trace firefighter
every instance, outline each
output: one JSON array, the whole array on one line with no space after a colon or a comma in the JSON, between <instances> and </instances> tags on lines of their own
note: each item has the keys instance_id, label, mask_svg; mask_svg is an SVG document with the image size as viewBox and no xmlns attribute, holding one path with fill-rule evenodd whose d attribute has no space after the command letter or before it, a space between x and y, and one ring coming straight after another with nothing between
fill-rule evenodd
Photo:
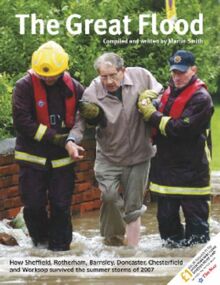
<instances>
[{"instance_id":1,"label":"firefighter","mask_svg":"<svg viewBox=\"0 0 220 285\"><path fill-rule=\"evenodd\" d=\"M60 45L53 41L49 41L40 46L32 55L31 68L24 77L17 81L13 93L13 116L14 124L17 134L15 153L15 158L20 167L19 180L19 188L24 206L24 218L31 238L35 246L46 246L53 251L60 251L69 250L72 237L71 208L71 201L74 184L74 162L68 155L65 149L65 143L67 134L74 124L78 101L81 97L84 90L81 84L70 76L66 71L68 68L68 55ZM78 147L81 152L83 148ZM81 154L78 159L82 158Z\"/></svg>"},{"instance_id":2,"label":"firefighter","mask_svg":"<svg viewBox=\"0 0 220 285\"><path fill-rule=\"evenodd\" d=\"M81 115L88 122L96 125L96 137L97 141L95 167L94 166L95 174L101 193L102 204L100 214L100 230L101 234L104 238L104 243L108 245L121 245L126 243L131 246L137 246L139 240L141 217L147 208L143 203L143 197L147 182L150 160L154 153L150 137L150 132L137 108L137 101L139 93L147 89L154 89L159 92L163 88L148 70L138 67L124 67L124 62L122 58L116 54L111 52L104 54L97 58L94 65L98 75L84 92L80 106ZM79 143L82 136L77 128L74 126L70 133L69 139L72 138L73 142L69 141L66 146L69 152L70 156L74 156L77 152L75 143ZM123 192L119 194L119 185L123 186ZM125 235L127 239L125 243Z\"/></svg>"},{"instance_id":3,"label":"firefighter","mask_svg":"<svg viewBox=\"0 0 220 285\"><path fill-rule=\"evenodd\" d=\"M183 50L179 50L169 59L171 75L169 86L163 94L157 110L145 92L140 96L138 104L139 109L142 113L144 118L153 128L154 140L157 147L157 152L152 161L150 190L157 196L158 208L157 216L161 238L165 241L165 245L173 247L178 246L185 246L197 243L206 243L209 239L209 225L208 221L209 213L210 179L209 167L211 150L210 135L210 122L214 109L211 97L207 90L207 86L196 76L197 68L195 64L195 57L191 52ZM185 218L185 227L181 224L180 209L181 207Z\"/></svg>"}]
</instances>

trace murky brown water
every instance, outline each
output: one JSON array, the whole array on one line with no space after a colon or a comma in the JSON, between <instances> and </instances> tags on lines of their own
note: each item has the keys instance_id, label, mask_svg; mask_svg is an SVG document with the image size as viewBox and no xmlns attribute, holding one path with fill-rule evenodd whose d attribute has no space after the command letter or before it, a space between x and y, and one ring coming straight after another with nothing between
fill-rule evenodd
<instances>
[{"instance_id":1,"label":"murky brown water","mask_svg":"<svg viewBox=\"0 0 220 285\"><path fill-rule=\"evenodd\" d=\"M172 278L183 266L163 267L164 266L157 267L155 273L135 274L118 274L114 275L96 274L63 274L52 276L38 273L32 274L30 276L18 274L6 274L3 264L4 260L20 258L24 260L30 258L39 258L50 259L59 258L66 259L70 258L87 260L92 259L96 260L135 259L145 260L150 258L155 259L179 259L185 262L189 261L204 246L198 245L188 248L169 249L162 247L161 241L157 230L156 211L156 205L152 203L148 206L148 210L142 219L141 238L140 244L138 248L120 247L110 247L103 245L102 240L99 234L99 219L98 212L91 212L79 217L73 217L74 230L73 235L73 242L71 246L71 250L67 252L56 253L43 249L37 249L32 247L30 239L23 234L22 230L15 230L7 227L7 232L13 234L17 239L20 246L10 247L0 245L0 284L37 284L48 285L55 284L70 285L75 284L88 285L99 285L103 284L108 285L163 285L168 283ZM214 204L212 210L210 219L211 237L220 232L220 204ZM0 224L0 231L3 227L2 222Z\"/></svg>"}]
</instances>

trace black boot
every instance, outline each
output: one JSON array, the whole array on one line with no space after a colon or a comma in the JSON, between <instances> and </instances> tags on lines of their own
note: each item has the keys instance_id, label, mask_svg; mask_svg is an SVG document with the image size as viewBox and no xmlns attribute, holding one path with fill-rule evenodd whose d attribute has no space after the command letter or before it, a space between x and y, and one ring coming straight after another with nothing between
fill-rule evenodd
<instances>
[{"instance_id":1,"label":"black boot","mask_svg":"<svg viewBox=\"0 0 220 285\"><path fill-rule=\"evenodd\" d=\"M48 241L48 218L47 213L45 208L34 208L24 207L23 213L24 215L24 219L29 232L29 234L33 242L34 246L43 245L47 246L45 245Z\"/></svg>"},{"instance_id":2,"label":"black boot","mask_svg":"<svg viewBox=\"0 0 220 285\"><path fill-rule=\"evenodd\" d=\"M50 223L49 230L49 249L53 251L66 251L70 249L70 244L72 240L72 226L71 219L70 208L55 207L51 207Z\"/></svg>"}]
</instances>

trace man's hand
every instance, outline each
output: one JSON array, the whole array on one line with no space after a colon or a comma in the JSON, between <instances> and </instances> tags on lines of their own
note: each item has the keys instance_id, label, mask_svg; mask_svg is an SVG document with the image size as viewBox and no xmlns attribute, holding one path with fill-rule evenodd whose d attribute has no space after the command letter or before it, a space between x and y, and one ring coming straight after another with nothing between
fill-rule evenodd
<instances>
[{"instance_id":1,"label":"man's hand","mask_svg":"<svg viewBox=\"0 0 220 285\"><path fill-rule=\"evenodd\" d=\"M53 138L52 137L52 142L53 144L61 147L65 147L65 143L68 136L68 134L55 134Z\"/></svg>"},{"instance_id":2,"label":"man's hand","mask_svg":"<svg viewBox=\"0 0 220 285\"><path fill-rule=\"evenodd\" d=\"M80 153L85 151L85 149L83 147L79 146L75 143L72 141L68 141L66 144L65 148L67 151L70 157L74 160L79 160L85 158L83 157L85 156Z\"/></svg>"},{"instance_id":3,"label":"man's hand","mask_svg":"<svg viewBox=\"0 0 220 285\"><path fill-rule=\"evenodd\" d=\"M157 111L155 107L153 105L150 98L144 98L140 96L138 102L138 109L143 115L145 121L149 121L149 120L153 113Z\"/></svg>"},{"instance_id":4,"label":"man's hand","mask_svg":"<svg viewBox=\"0 0 220 285\"><path fill-rule=\"evenodd\" d=\"M98 105L94 103L91 103L87 101L79 101L79 108L80 114L83 118L88 119L92 119L97 118L100 112L100 109Z\"/></svg>"}]
</instances>

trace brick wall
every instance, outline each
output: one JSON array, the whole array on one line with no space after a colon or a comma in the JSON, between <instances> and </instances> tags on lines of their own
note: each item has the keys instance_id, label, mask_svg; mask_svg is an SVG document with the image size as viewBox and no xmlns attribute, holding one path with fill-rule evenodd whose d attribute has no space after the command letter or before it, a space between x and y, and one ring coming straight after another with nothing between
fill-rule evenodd
<instances>
[{"instance_id":1,"label":"brick wall","mask_svg":"<svg viewBox=\"0 0 220 285\"><path fill-rule=\"evenodd\" d=\"M90 137L85 139L82 144L86 151L85 158L81 161L76 163L76 169L75 167L76 177L74 193L72 197L72 210L73 214L82 213L100 208L101 203L99 198L100 192L98 188L94 177L93 168L94 161L95 155L95 142L94 138ZM19 167L15 162L13 153L5 155L0 153L0 219L7 218L11 218L17 215L22 205L19 194L18 189L18 175Z\"/></svg>"},{"instance_id":2,"label":"brick wall","mask_svg":"<svg viewBox=\"0 0 220 285\"><path fill-rule=\"evenodd\" d=\"M100 192L98 188L94 177L93 168L94 161L95 155L95 144L94 135L90 134L91 135L87 135L82 144L86 150L86 154L85 158L81 161L76 163L76 169L75 167L76 177L74 193L72 199L72 210L73 214L83 213L89 211L95 210L100 208L101 203L99 198ZM15 162L13 153L5 155L0 153L0 220L4 218L11 218L15 216L19 211L22 205L19 194L18 189L18 166ZM220 172L212 173L212 177L211 181L212 187L212 203L220 203ZM13 147L10 148L13 150ZM148 195L144 198L148 197Z\"/></svg>"}]
</instances>

